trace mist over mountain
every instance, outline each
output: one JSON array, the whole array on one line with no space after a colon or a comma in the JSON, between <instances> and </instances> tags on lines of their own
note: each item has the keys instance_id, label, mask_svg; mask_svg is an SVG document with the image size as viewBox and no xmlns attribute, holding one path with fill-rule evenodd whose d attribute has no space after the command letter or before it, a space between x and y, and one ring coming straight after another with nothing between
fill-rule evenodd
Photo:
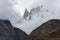
<instances>
[{"instance_id":1,"label":"mist over mountain","mask_svg":"<svg viewBox=\"0 0 60 40\"><path fill-rule=\"evenodd\" d=\"M30 34L32 31L45 22L51 19L60 19L60 10L59 12L60 8L60 4L59 6L60 2L60 0L0 0L0 19L5 20L6 19L10 20L10 21L13 26L18 28L22 30L28 34Z\"/></svg>"}]
</instances>

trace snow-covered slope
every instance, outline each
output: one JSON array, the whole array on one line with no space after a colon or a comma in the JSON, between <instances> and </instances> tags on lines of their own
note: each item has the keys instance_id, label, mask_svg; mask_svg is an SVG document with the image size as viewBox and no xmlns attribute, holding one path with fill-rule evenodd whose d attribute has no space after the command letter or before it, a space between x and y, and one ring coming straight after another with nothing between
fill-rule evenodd
<instances>
[{"instance_id":1,"label":"snow-covered slope","mask_svg":"<svg viewBox=\"0 0 60 40\"><path fill-rule=\"evenodd\" d=\"M59 0L48 0L48 1L46 1L46 3L43 5L43 8L40 8L40 11L37 12L37 11L34 10L32 11L32 15L31 16L32 19L30 21L24 20L24 22L21 24L20 25L15 25L18 26L18 28L22 29L23 31L25 31L27 34L30 34L32 31L45 22L51 19L60 19L60 11L59 11L60 9L59 9L59 3L60 1ZM37 8L39 5L34 8ZM38 13L39 12L39 14ZM58 6L57 5L58 5ZM36 9L37 10L37 9ZM31 12L30 12L31 13ZM20 26L20 27L19 26Z\"/></svg>"},{"instance_id":2,"label":"snow-covered slope","mask_svg":"<svg viewBox=\"0 0 60 40\"><path fill-rule=\"evenodd\" d=\"M4 18L3 19L7 19L10 20L11 23L14 27L20 28L22 30L28 34L30 34L32 31L45 22L51 19L60 19L60 5L59 4L60 4L60 0L13 0L14 1L10 0L12 2L12 4L10 3L6 0L5 2L4 0L0 0L0 2L1 4L0 4L0 14L1 14L0 16L0 19ZM24 19L24 18L22 18L23 17L24 12L26 8L29 11L30 14L29 15L30 15L29 17L31 17L31 19L29 21ZM1 14L2 12L3 14ZM43 5L41 6L41 5ZM41 8L39 9L39 8ZM5 13L7 13L5 14ZM19 13L21 13L19 14ZM3 1L4 1L4 2ZM9 3L9 4L8 3ZM6 5L7 5L7 6ZM3 14L4 14L4 15ZM1 16L2 15L2 16ZM22 16L21 15L22 15ZM27 17L28 17L28 16Z\"/></svg>"},{"instance_id":3,"label":"snow-covered slope","mask_svg":"<svg viewBox=\"0 0 60 40\"><path fill-rule=\"evenodd\" d=\"M38 12L34 13L36 11L33 11L33 15L31 15L31 19L28 21L29 20L24 20L21 24L17 23L14 23L17 25L13 25L21 29L27 33L28 34L29 34L35 29L45 22L51 19L60 19L59 16L60 15L53 12L50 12L48 9L48 11L44 9L44 10L39 11L39 15Z\"/></svg>"}]
</instances>

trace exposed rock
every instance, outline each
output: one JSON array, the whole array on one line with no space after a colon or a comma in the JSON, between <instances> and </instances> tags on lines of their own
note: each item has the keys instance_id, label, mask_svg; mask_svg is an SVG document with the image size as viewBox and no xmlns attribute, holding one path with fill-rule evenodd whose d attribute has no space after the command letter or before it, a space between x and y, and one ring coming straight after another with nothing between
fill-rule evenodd
<instances>
[{"instance_id":1,"label":"exposed rock","mask_svg":"<svg viewBox=\"0 0 60 40\"><path fill-rule=\"evenodd\" d=\"M0 20L0 40L26 40L27 37L28 39L28 35L23 31L17 28L14 28L8 20Z\"/></svg>"},{"instance_id":2,"label":"exposed rock","mask_svg":"<svg viewBox=\"0 0 60 40\"><path fill-rule=\"evenodd\" d=\"M45 23L44 23L36 29L33 31L32 32L30 35L30 40L60 40L60 20L56 19L51 19L53 20L50 20Z\"/></svg>"},{"instance_id":3,"label":"exposed rock","mask_svg":"<svg viewBox=\"0 0 60 40\"><path fill-rule=\"evenodd\" d=\"M26 8L25 11L23 18L26 20L29 20L30 16L30 14L28 10Z\"/></svg>"},{"instance_id":4,"label":"exposed rock","mask_svg":"<svg viewBox=\"0 0 60 40\"><path fill-rule=\"evenodd\" d=\"M30 12L30 15L34 15L35 13L38 14L40 14L38 13L42 10L40 10L40 6L35 7L37 8L32 8Z\"/></svg>"},{"instance_id":5,"label":"exposed rock","mask_svg":"<svg viewBox=\"0 0 60 40\"><path fill-rule=\"evenodd\" d=\"M32 8L30 11L30 13L26 8L25 10L23 18L26 20L28 20L28 21L32 19L32 16L36 14L36 15L40 15L39 14L41 10L40 11L40 6L35 7L37 8ZM42 6L41 7L42 9Z\"/></svg>"},{"instance_id":6,"label":"exposed rock","mask_svg":"<svg viewBox=\"0 0 60 40\"><path fill-rule=\"evenodd\" d=\"M0 40L16 40L16 35L14 29L8 20L0 20Z\"/></svg>"},{"instance_id":7,"label":"exposed rock","mask_svg":"<svg viewBox=\"0 0 60 40\"><path fill-rule=\"evenodd\" d=\"M44 23L36 29L32 31L33 32L29 35L28 35L23 31L17 28L14 28L8 20L0 20L0 40L60 40L60 20L56 19L51 19L53 20L50 20Z\"/></svg>"},{"instance_id":8,"label":"exposed rock","mask_svg":"<svg viewBox=\"0 0 60 40\"><path fill-rule=\"evenodd\" d=\"M17 40L26 40L29 36L23 31L17 28L14 28L16 34L17 34L16 38L17 36Z\"/></svg>"}]
</instances>

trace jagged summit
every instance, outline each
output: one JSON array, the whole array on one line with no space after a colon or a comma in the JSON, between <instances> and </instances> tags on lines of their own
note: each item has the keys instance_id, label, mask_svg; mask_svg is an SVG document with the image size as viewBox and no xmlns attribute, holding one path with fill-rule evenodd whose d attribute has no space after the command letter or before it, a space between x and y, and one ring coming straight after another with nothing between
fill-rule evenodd
<instances>
[{"instance_id":1,"label":"jagged summit","mask_svg":"<svg viewBox=\"0 0 60 40\"><path fill-rule=\"evenodd\" d=\"M23 18L26 20L29 20L29 12L26 8L25 10Z\"/></svg>"},{"instance_id":2,"label":"jagged summit","mask_svg":"<svg viewBox=\"0 0 60 40\"><path fill-rule=\"evenodd\" d=\"M31 20L32 16L36 14L40 15L39 14L40 10L40 6L35 7L37 8L32 8L30 11L30 13L26 8L25 10L23 18L26 20ZM42 8L42 7L41 6L41 8Z\"/></svg>"}]
</instances>

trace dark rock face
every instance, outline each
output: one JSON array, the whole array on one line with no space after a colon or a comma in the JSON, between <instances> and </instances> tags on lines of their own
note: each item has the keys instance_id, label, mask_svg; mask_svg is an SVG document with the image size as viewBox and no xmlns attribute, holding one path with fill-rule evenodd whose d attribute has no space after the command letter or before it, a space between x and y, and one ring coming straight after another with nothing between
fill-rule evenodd
<instances>
[{"instance_id":1,"label":"dark rock face","mask_svg":"<svg viewBox=\"0 0 60 40\"><path fill-rule=\"evenodd\" d=\"M45 23L44 23L36 29L33 31L32 32L30 35L31 39L30 37L30 40L60 40L60 20L56 19L51 19L53 20L50 20Z\"/></svg>"},{"instance_id":2,"label":"dark rock face","mask_svg":"<svg viewBox=\"0 0 60 40\"><path fill-rule=\"evenodd\" d=\"M0 20L0 40L26 40L26 39L28 36L25 32L17 28L14 28L8 20Z\"/></svg>"},{"instance_id":3,"label":"dark rock face","mask_svg":"<svg viewBox=\"0 0 60 40\"><path fill-rule=\"evenodd\" d=\"M35 13L40 14L38 13L42 10L40 10L40 6L35 7L37 8L32 8L30 12L30 15L34 15Z\"/></svg>"},{"instance_id":4,"label":"dark rock face","mask_svg":"<svg viewBox=\"0 0 60 40\"><path fill-rule=\"evenodd\" d=\"M60 40L60 20L56 19L51 19L53 20L50 20L44 23L36 29L32 31L33 32L29 35L28 35L23 31L17 28L14 28L8 20L0 20L0 40Z\"/></svg>"},{"instance_id":5,"label":"dark rock face","mask_svg":"<svg viewBox=\"0 0 60 40\"><path fill-rule=\"evenodd\" d=\"M0 40L16 40L15 36L16 38L16 35L14 29L11 25L9 21L7 20L3 21L5 20L0 20Z\"/></svg>"},{"instance_id":6,"label":"dark rock face","mask_svg":"<svg viewBox=\"0 0 60 40\"><path fill-rule=\"evenodd\" d=\"M26 40L28 37L28 35L23 31L17 28L14 28L15 32L17 36L16 35L17 39L18 40Z\"/></svg>"},{"instance_id":7,"label":"dark rock face","mask_svg":"<svg viewBox=\"0 0 60 40\"><path fill-rule=\"evenodd\" d=\"M38 14L38 16L41 10L39 9L43 7L41 6L42 7L38 6L36 8L32 8L30 11L30 13L26 8L25 10L23 18L26 20L29 20L27 21L31 20L33 15Z\"/></svg>"},{"instance_id":8,"label":"dark rock face","mask_svg":"<svg viewBox=\"0 0 60 40\"><path fill-rule=\"evenodd\" d=\"M28 10L26 8L25 11L23 18L26 20L29 20L30 18L30 14Z\"/></svg>"}]
</instances>

